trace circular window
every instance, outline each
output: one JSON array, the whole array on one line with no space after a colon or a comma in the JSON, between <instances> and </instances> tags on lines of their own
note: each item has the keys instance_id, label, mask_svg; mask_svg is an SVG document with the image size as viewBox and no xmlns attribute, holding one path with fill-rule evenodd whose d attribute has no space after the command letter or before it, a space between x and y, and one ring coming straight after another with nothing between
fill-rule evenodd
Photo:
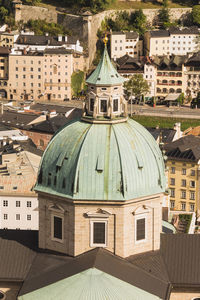
<instances>
[{"instance_id":1,"label":"circular window","mask_svg":"<svg viewBox=\"0 0 200 300\"><path fill-rule=\"evenodd\" d=\"M195 298L197 297L191 299L194 300L200 300L200 297Z\"/></svg>"},{"instance_id":2,"label":"circular window","mask_svg":"<svg viewBox=\"0 0 200 300\"><path fill-rule=\"evenodd\" d=\"M1 291L0 292L0 298L1 300L5 300L6 299L6 295Z\"/></svg>"}]
</instances>

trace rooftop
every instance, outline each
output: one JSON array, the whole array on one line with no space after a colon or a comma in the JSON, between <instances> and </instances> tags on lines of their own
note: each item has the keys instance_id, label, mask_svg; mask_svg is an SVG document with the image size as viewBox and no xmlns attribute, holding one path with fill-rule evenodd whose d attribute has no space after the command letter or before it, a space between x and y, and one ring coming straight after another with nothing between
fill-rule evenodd
<instances>
[{"instance_id":1,"label":"rooftop","mask_svg":"<svg viewBox=\"0 0 200 300\"><path fill-rule=\"evenodd\" d=\"M123 31L117 32L114 31L113 30L112 35L126 35L126 39L137 39L139 35L138 33L134 31L130 31L124 32Z\"/></svg>"},{"instance_id":2,"label":"rooftop","mask_svg":"<svg viewBox=\"0 0 200 300\"><path fill-rule=\"evenodd\" d=\"M120 85L124 82L124 78L120 76L115 68L112 63L110 59L109 55L107 51L107 47L105 45L104 52L99 63L97 67L93 72L87 79L86 82L87 84L100 85Z\"/></svg>"},{"instance_id":3,"label":"rooftop","mask_svg":"<svg viewBox=\"0 0 200 300\"><path fill-rule=\"evenodd\" d=\"M51 292L56 299L57 293L61 291L61 283L64 283L62 291L72 292L68 287L73 286L72 282L75 277L74 283L79 284L85 277L87 270L92 281L96 277L92 275L100 274L96 283L87 285L87 290L90 296L94 291L103 293L103 289L99 288L100 279L105 277L105 281L113 280L107 292L113 291L114 286L123 287L124 283L129 294L129 288L126 283L133 287L139 299L169 299L169 295L172 288L186 288L189 290L194 288L199 289L200 285L200 235L194 234L161 234L161 245L160 250L148 252L132 256L125 259L117 256L102 248L97 248L73 258L55 252L38 249L37 245L38 241L38 232L25 230L0 230L0 254L1 258L0 271L0 280L19 281L23 282L19 296L27 296L21 299L38 299L38 295L46 297L50 288L54 287ZM77 288L73 289L73 299L77 299L74 293L77 289L77 296L82 288ZM98 272L92 274L89 270L98 270ZM118 292L113 299L117 299Z\"/></svg>"},{"instance_id":4,"label":"rooftop","mask_svg":"<svg viewBox=\"0 0 200 300\"><path fill-rule=\"evenodd\" d=\"M173 142L166 145L165 146L166 154L168 157L168 158L186 161L198 161L200 158L200 137L198 137L191 135L187 135Z\"/></svg>"},{"instance_id":5,"label":"rooftop","mask_svg":"<svg viewBox=\"0 0 200 300\"><path fill-rule=\"evenodd\" d=\"M67 36L67 41L65 41L65 36L63 36L61 41L59 41L57 36L53 36L37 35L19 35L15 43L17 44L36 45L46 45L57 46L61 46L65 44L76 44L77 40L75 37L71 36Z\"/></svg>"}]
</instances>

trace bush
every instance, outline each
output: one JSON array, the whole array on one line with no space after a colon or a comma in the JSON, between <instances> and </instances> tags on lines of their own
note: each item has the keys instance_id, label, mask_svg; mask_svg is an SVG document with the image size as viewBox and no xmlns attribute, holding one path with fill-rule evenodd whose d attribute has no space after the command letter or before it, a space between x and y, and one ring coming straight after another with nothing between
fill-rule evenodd
<instances>
[{"instance_id":1,"label":"bush","mask_svg":"<svg viewBox=\"0 0 200 300\"><path fill-rule=\"evenodd\" d=\"M71 77L71 86L73 91L73 95L76 97L78 97L79 96L81 92L84 87L84 72L82 71L78 71L80 72L74 72Z\"/></svg>"},{"instance_id":2,"label":"bush","mask_svg":"<svg viewBox=\"0 0 200 300\"><path fill-rule=\"evenodd\" d=\"M43 34L48 33L51 35L65 34L71 35L71 32L67 29L61 25L56 23L49 23L43 20L30 20L24 25L25 29L26 27L35 32L36 35L45 35Z\"/></svg>"}]
</instances>

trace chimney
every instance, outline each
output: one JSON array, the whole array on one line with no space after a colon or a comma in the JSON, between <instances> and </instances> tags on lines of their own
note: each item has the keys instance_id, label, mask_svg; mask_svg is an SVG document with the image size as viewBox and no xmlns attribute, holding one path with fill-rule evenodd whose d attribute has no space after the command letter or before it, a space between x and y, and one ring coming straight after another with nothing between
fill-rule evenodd
<instances>
[{"instance_id":1,"label":"chimney","mask_svg":"<svg viewBox=\"0 0 200 300\"><path fill-rule=\"evenodd\" d=\"M181 138L182 134L181 129L181 123L179 122L174 124L174 129L176 132L176 140L180 138Z\"/></svg>"},{"instance_id":2,"label":"chimney","mask_svg":"<svg viewBox=\"0 0 200 300\"><path fill-rule=\"evenodd\" d=\"M61 42L62 42L62 35L58 35L58 41Z\"/></svg>"},{"instance_id":3,"label":"chimney","mask_svg":"<svg viewBox=\"0 0 200 300\"><path fill-rule=\"evenodd\" d=\"M46 117L46 121L50 120L50 112L47 112Z\"/></svg>"},{"instance_id":4,"label":"chimney","mask_svg":"<svg viewBox=\"0 0 200 300\"><path fill-rule=\"evenodd\" d=\"M65 42L67 42L68 38L66 34L65 37Z\"/></svg>"}]
</instances>

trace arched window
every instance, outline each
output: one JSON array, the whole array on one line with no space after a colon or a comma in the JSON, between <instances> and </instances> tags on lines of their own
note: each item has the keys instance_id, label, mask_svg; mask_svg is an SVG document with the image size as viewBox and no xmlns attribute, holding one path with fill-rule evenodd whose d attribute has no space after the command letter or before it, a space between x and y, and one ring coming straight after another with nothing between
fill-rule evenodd
<instances>
[{"instance_id":1,"label":"arched window","mask_svg":"<svg viewBox=\"0 0 200 300\"><path fill-rule=\"evenodd\" d=\"M174 89L172 87L169 91L170 93L174 93Z\"/></svg>"}]
</instances>

